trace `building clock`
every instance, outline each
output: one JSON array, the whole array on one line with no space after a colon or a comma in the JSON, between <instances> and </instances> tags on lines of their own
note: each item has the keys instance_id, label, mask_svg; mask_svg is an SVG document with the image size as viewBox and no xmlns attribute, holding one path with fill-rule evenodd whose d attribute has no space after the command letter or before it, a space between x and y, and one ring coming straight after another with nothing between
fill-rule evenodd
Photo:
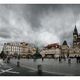
<instances>
[{"instance_id":1,"label":"building clock","mask_svg":"<svg viewBox=\"0 0 80 80\"><path fill-rule=\"evenodd\" d=\"M77 38L77 36L75 34L73 40L74 38L74 42Z\"/></svg>"}]
</instances>

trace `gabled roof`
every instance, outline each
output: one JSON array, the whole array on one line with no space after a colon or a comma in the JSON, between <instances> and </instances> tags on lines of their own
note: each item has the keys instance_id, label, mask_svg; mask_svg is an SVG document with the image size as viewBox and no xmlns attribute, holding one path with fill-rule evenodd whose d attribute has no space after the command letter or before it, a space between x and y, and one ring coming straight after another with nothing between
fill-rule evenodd
<instances>
[{"instance_id":1,"label":"gabled roof","mask_svg":"<svg viewBox=\"0 0 80 80\"><path fill-rule=\"evenodd\" d=\"M72 32L78 34L77 28L75 24L74 32Z\"/></svg>"},{"instance_id":2,"label":"gabled roof","mask_svg":"<svg viewBox=\"0 0 80 80\"><path fill-rule=\"evenodd\" d=\"M50 44L44 47L44 48L51 49L52 47L56 48L60 48L60 45L57 43L52 43L54 44Z\"/></svg>"},{"instance_id":3,"label":"gabled roof","mask_svg":"<svg viewBox=\"0 0 80 80\"><path fill-rule=\"evenodd\" d=\"M62 45L67 45L67 41L65 40Z\"/></svg>"}]
</instances>

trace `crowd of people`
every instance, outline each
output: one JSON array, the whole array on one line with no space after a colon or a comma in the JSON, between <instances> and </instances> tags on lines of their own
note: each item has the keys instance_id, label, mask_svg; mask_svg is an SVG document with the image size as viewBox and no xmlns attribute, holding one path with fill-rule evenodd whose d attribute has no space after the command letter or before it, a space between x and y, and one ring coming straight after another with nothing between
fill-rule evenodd
<instances>
[{"instance_id":1,"label":"crowd of people","mask_svg":"<svg viewBox=\"0 0 80 80\"><path fill-rule=\"evenodd\" d=\"M77 56L76 59L77 63L80 63L80 56Z\"/></svg>"},{"instance_id":2,"label":"crowd of people","mask_svg":"<svg viewBox=\"0 0 80 80\"><path fill-rule=\"evenodd\" d=\"M62 57L64 58L60 57L59 58L59 62L63 62L62 61L63 58L66 62L66 58L68 61L68 63L72 63L71 62L72 59L76 59L76 63L80 63L80 56L77 56L73 57Z\"/></svg>"},{"instance_id":3,"label":"crowd of people","mask_svg":"<svg viewBox=\"0 0 80 80\"><path fill-rule=\"evenodd\" d=\"M67 61L70 65L72 61L72 59L74 59L76 60L76 63L80 63L80 56L76 56L72 58L73 57L62 57L60 56L57 58L60 64L62 62L64 61ZM7 58L3 57L3 61L6 61L7 63L11 63L10 62L11 57L9 56L5 57ZM45 57L44 57L40 58L42 59L43 62L45 58L46 59ZM20 60L20 56L18 56L17 59ZM35 61L36 61L36 59L32 59ZM56 59L56 58L52 58L55 59Z\"/></svg>"},{"instance_id":4,"label":"crowd of people","mask_svg":"<svg viewBox=\"0 0 80 80\"><path fill-rule=\"evenodd\" d=\"M60 63L64 61L67 61L70 65L71 63L73 58L74 59L76 60L76 63L80 63L80 56L70 57L62 57L60 56L58 57L57 58L58 59L59 63ZM44 59L47 59L43 57L42 56L42 61L44 61ZM55 58L53 58L53 59L57 59ZM48 59L49 59L49 58L48 57ZM51 59L52 59L52 58L51 58Z\"/></svg>"}]
</instances>

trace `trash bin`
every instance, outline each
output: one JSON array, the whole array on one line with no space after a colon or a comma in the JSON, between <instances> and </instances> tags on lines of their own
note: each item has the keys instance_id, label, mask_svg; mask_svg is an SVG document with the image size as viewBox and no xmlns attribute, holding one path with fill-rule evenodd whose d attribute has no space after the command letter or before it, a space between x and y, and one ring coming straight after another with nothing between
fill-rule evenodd
<instances>
[{"instance_id":1,"label":"trash bin","mask_svg":"<svg viewBox=\"0 0 80 80\"><path fill-rule=\"evenodd\" d=\"M38 74L42 74L42 65L39 65L37 66L38 70Z\"/></svg>"}]
</instances>

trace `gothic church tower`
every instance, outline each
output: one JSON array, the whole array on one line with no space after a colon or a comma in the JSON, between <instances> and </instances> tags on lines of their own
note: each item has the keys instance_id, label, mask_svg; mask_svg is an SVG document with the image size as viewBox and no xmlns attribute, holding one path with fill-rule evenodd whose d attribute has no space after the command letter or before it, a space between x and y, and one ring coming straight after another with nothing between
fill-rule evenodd
<instances>
[{"instance_id":1,"label":"gothic church tower","mask_svg":"<svg viewBox=\"0 0 80 80\"><path fill-rule=\"evenodd\" d=\"M73 47L77 46L77 44L78 32L76 26L76 24L74 29L73 36Z\"/></svg>"}]
</instances>

